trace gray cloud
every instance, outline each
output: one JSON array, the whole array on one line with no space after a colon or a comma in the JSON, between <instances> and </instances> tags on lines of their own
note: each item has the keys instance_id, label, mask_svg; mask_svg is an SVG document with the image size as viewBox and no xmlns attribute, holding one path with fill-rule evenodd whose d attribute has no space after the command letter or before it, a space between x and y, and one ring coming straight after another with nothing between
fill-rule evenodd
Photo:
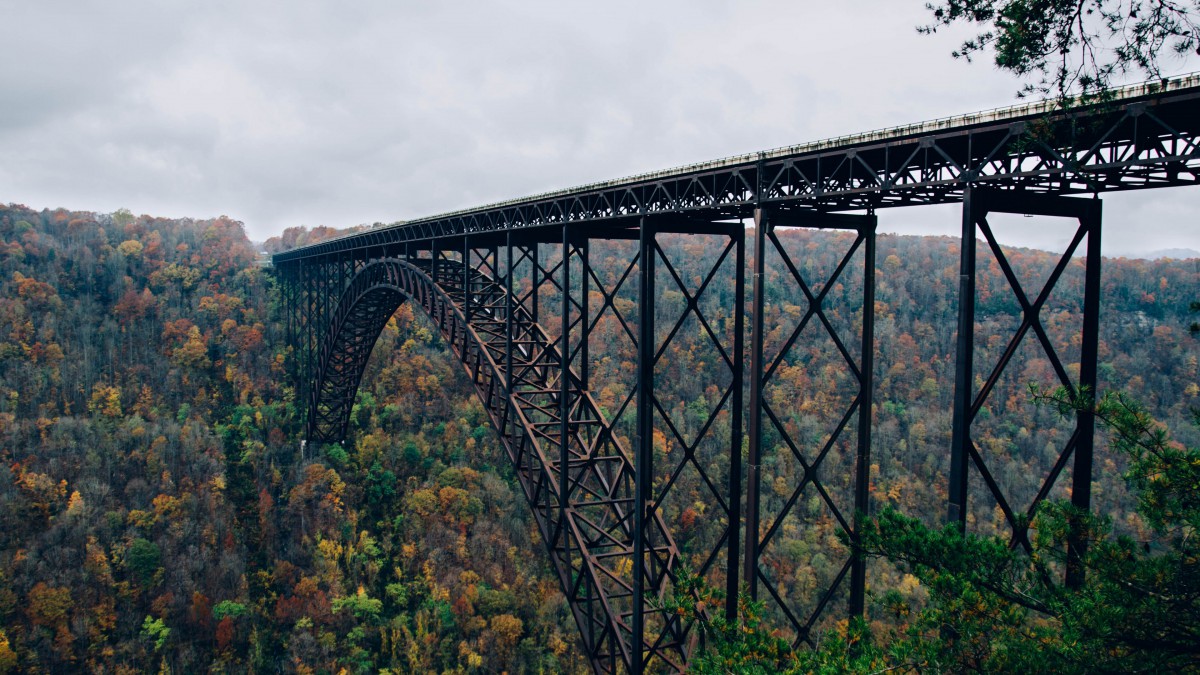
<instances>
[{"instance_id":1,"label":"gray cloud","mask_svg":"<svg viewBox=\"0 0 1200 675\"><path fill-rule=\"evenodd\" d=\"M854 3L681 1L657 3L491 2L159 2L0 2L9 33L0 75L6 105L0 107L0 199L34 206L108 210L119 208L170 216L230 215L242 219L253 237L264 238L290 225L346 225L409 218L647 170L1007 104L1019 83L986 65L956 62L947 55L961 35L918 36L912 28L926 19L921 1L863 0ZM1193 189L1119 198L1108 215L1133 222L1152 216L1165 232L1153 241L1108 227L1106 249L1118 251L1200 245L1191 228L1200 196ZM944 210L912 209L881 214L884 226L909 231L954 230L955 215Z\"/></svg>"}]
</instances>

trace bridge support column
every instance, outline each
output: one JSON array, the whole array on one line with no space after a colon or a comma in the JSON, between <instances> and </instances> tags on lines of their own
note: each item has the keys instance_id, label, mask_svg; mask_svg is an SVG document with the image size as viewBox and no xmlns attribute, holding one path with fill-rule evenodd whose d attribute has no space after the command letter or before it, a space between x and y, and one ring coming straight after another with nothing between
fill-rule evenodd
<instances>
[{"instance_id":1,"label":"bridge support column","mask_svg":"<svg viewBox=\"0 0 1200 675\"><path fill-rule=\"evenodd\" d=\"M1081 229L1086 229L1088 233L1080 370L1079 390L1089 392L1093 401L1098 399L1097 383L1101 268L1101 202L1094 198L1092 207L1081 220ZM1091 510L1091 489L1094 455L1095 414L1091 409L1078 413L1079 440L1075 450L1075 462L1072 474L1072 505L1083 513ZM1067 584L1075 588L1083 585L1084 571L1080 563L1081 556L1086 553L1087 541L1081 534L1079 522L1075 522L1070 537L1067 564Z\"/></svg>"},{"instance_id":2,"label":"bridge support column","mask_svg":"<svg viewBox=\"0 0 1200 675\"><path fill-rule=\"evenodd\" d=\"M471 324L473 311L473 304L472 273L474 269L471 260L472 256L471 237L467 235L463 237L462 264L463 311L467 326ZM462 337L462 352L464 356L468 353L469 341L468 332L464 329Z\"/></svg>"},{"instance_id":3,"label":"bridge support column","mask_svg":"<svg viewBox=\"0 0 1200 675\"><path fill-rule=\"evenodd\" d=\"M580 263L580 301L578 309L580 314L578 322L580 327L580 334L577 351L579 366L580 386L585 391L590 391L590 318L589 314L590 294L590 279L591 275L589 254L590 250L589 239L585 236L575 242L576 255Z\"/></svg>"},{"instance_id":4,"label":"bridge support column","mask_svg":"<svg viewBox=\"0 0 1200 675\"><path fill-rule=\"evenodd\" d=\"M968 487L967 471L970 416L969 412L974 385L973 379L974 331L975 322L976 222L980 216L975 188L969 187L964 192L960 249L959 304L957 331L955 379L953 405L950 480L948 491L948 519L964 531L966 522L966 498Z\"/></svg>"},{"instance_id":5,"label":"bridge support column","mask_svg":"<svg viewBox=\"0 0 1200 675\"><path fill-rule=\"evenodd\" d=\"M964 196L957 354L948 513L947 518L965 532L968 512L968 479L973 465L1001 511L1012 531L1010 545L1030 549L1028 526L1039 504L1046 498L1073 456L1071 503L1083 512L1090 509L1095 420L1093 412L1086 406L1076 413L1075 429L1029 505L1022 510L993 477L986 460L972 439L972 425L1027 334L1032 333L1054 370L1058 384L1087 402L1096 396L1101 266L1101 200L990 190L968 187ZM1074 219L1078 226L1065 252L1036 296L1026 293L987 221L990 213L1006 213ZM1021 309L1021 323L978 392L974 388L976 235L981 233ZM1041 322L1040 313L1064 272L1069 268L1084 237L1088 238L1084 258L1084 288L1078 376L1073 380ZM1088 543L1076 523L1068 538L1067 584L1082 584L1083 572L1078 562Z\"/></svg>"},{"instance_id":6,"label":"bridge support column","mask_svg":"<svg viewBox=\"0 0 1200 675\"><path fill-rule=\"evenodd\" d=\"M764 209L755 209L755 258L753 264L754 289L751 310L751 380L748 427L749 434L744 575L750 594L757 599L760 578L774 605L790 623L797 643L807 640L831 603L845 601L849 614L863 614L866 582L865 558L851 552L840 569L810 606L796 607L795 598L784 597L766 573L762 560L787 518L801 518L794 507L805 490L814 491L828 515L855 540L857 530L852 512L870 513L870 470L874 368L875 215L848 215ZM836 424L817 447L797 436L793 410L784 409L790 402L769 400L767 387L782 366L804 364L808 356L791 351L809 325L816 341L826 343L834 361L851 373L851 388L844 394L852 397ZM777 227L840 230L855 233L852 242L828 278L811 279L808 264L796 265L777 232ZM765 344L764 321L766 310L768 254L780 260L786 288L798 288L807 309L788 338L768 354ZM854 335L843 336L824 309L827 297L834 288L855 283L842 277L858 250L862 250L861 320ZM787 486L790 495L782 508L763 521L761 485L763 465L770 461L778 468L789 462L800 468L795 484ZM852 453L841 460L853 466L853 479L846 486L835 474L822 477L821 470L836 447ZM859 344L857 359L847 346L853 336ZM852 432L856 437L852 447L846 437Z\"/></svg>"},{"instance_id":7,"label":"bridge support column","mask_svg":"<svg viewBox=\"0 0 1200 675\"><path fill-rule=\"evenodd\" d=\"M729 448L729 475L728 480L730 533L727 545L726 561L727 567L725 617L731 624L737 619L738 600L741 589L740 579L751 578L743 576L739 578L739 557L741 553L743 461L742 456L744 413L745 366L744 362L745 306L745 229L740 220L730 235L736 238L735 268L734 340L733 344L734 364L732 371L732 436ZM756 539L756 531L747 530L746 540Z\"/></svg>"},{"instance_id":8,"label":"bridge support column","mask_svg":"<svg viewBox=\"0 0 1200 675\"><path fill-rule=\"evenodd\" d=\"M560 311L559 364L559 388L558 397L560 421L558 494L560 512L559 531L560 542L559 546L564 558L564 568L571 571L571 538L568 532L568 511L570 503L571 465L570 419L572 410L571 399L571 346L570 342L571 332L570 310L571 300L570 247L571 243L569 225L563 224L562 229L560 275L561 302ZM571 585L575 584L576 579L570 579Z\"/></svg>"},{"instance_id":9,"label":"bridge support column","mask_svg":"<svg viewBox=\"0 0 1200 675\"><path fill-rule=\"evenodd\" d=\"M439 242L436 239L431 242L431 257L432 261L431 268L431 278L436 286L440 281L440 264L442 255Z\"/></svg>"},{"instance_id":10,"label":"bridge support column","mask_svg":"<svg viewBox=\"0 0 1200 675\"><path fill-rule=\"evenodd\" d=\"M863 286L863 310L859 377L860 391L855 478L855 498L854 505L856 517L870 515L870 478L874 377L874 334L876 231L877 222L873 214L865 219L859 231L864 243ZM862 616L865 609L866 558L857 554L852 560L849 611L852 616Z\"/></svg>"},{"instance_id":11,"label":"bridge support column","mask_svg":"<svg viewBox=\"0 0 1200 675\"><path fill-rule=\"evenodd\" d=\"M314 409L320 393L311 381L318 371L320 361L323 355L322 348L327 338L332 290L329 281L332 261L314 262L304 260L301 267L301 282L303 289L304 320L306 337L303 360L303 377L306 384L301 401L306 411ZM314 440L314 420L306 419L305 439Z\"/></svg>"},{"instance_id":12,"label":"bridge support column","mask_svg":"<svg viewBox=\"0 0 1200 675\"><path fill-rule=\"evenodd\" d=\"M749 444L746 469L747 475L744 569L743 578L752 599L758 600L758 575L760 524L759 510L760 500L760 482L759 470L761 458L763 371L764 290L765 256L767 234L772 226L768 211L757 207L753 212L755 225L752 282L750 368L752 375L750 390L750 417L748 421Z\"/></svg>"},{"instance_id":13,"label":"bridge support column","mask_svg":"<svg viewBox=\"0 0 1200 675\"><path fill-rule=\"evenodd\" d=\"M655 348L655 264L656 252L654 226L643 217L640 222L639 235L638 349L637 358L637 436L635 466L634 549L633 567L634 587L634 602L632 622L632 638L633 674L638 675L644 671L646 566L647 548L646 544L648 511L652 502L653 458L653 424L654 406L653 399Z\"/></svg>"},{"instance_id":14,"label":"bridge support column","mask_svg":"<svg viewBox=\"0 0 1200 675\"><path fill-rule=\"evenodd\" d=\"M512 236L512 231L508 229L505 233L505 263L504 267L505 307L505 346L504 361L506 408L502 432L506 435L511 434L515 407L513 400L513 364L514 300L516 291L513 281L514 266Z\"/></svg>"},{"instance_id":15,"label":"bridge support column","mask_svg":"<svg viewBox=\"0 0 1200 675\"><path fill-rule=\"evenodd\" d=\"M299 302L299 312L302 333L303 337L299 355L300 372L303 384L297 394L297 405L306 411L310 408L314 358L313 347L318 329L314 324L316 291L311 276L311 263L306 259L301 259L298 264ZM304 439L311 439L311 423L306 413Z\"/></svg>"},{"instance_id":16,"label":"bridge support column","mask_svg":"<svg viewBox=\"0 0 1200 675\"><path fill-rule=\"evenodd\" d=\"M531 273L530 308L530 312L532 323L536 324L540 323L541 319L539 308L539 298L542 284L545 278L545 273L541 265L540 245L535 242L529 246L528 253L528 257L531 262L530 275Z\"/></svg>"}]
</instances>

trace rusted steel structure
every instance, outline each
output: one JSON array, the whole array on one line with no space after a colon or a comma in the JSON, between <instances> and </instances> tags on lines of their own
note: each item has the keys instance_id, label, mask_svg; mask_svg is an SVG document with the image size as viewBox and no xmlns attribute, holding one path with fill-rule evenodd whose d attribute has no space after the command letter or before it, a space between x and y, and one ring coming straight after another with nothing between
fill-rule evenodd
<instances>
[{"instance_id":1,"label":"rusted steel structure","mask_svg":"<svg viewBox=\"0 0 1200 675\"><path fill-rule=\"evenodd\" d=\"M699 554L701 573L723 579L730 599L723 611L732 616L739 587L769 601L797 642L808 640L820 617L864 611L865 564L845 551L837 574L802 608L776 590L763 561L800 497L811 497L854 538L853 511L869 511L874 359L875 230L880 209L941 203L962 203L962 237L955 383L947 519L966 525L970 476L977 476L1011 528L1013 546L1028 546L1024 518L1070 467L1073 503L1089 508L1094 420L1082 413L1031 505L1013 504L972 438L972 428L992 389L1027 337L1044 347L1059 383L1073 389L1095 387L1099 304L1101 192L1200 184L1200 76L1120 89L1111 101L1063 113L1052 103L1037 103L747 155L571 189L358 232L274 256L310 441L341 442L368 356L387 319L405 299L422 307L461 361L507 450L580 629L581 642L598 673L680 670L696 642L691 628L660 609L680 563L680 545L661 507L682 474L706 486L718 532ZM788 353L816 332L832 342L849 375L848 405L827 440L814 446L796 437L765 393ZM682 432L667 413L660 379L664 355L686 321L695 323L718 354L719 402L694 436ZM1071 245L1042 289L1024 289L997 242L987 216L1003 212L1063 217L1079 223ZM637 350L634 391L612 417L633 410L636 432L622 435L593 398L589 374L591 331L604 313L615 316ZM976 242L979 233L1004 273L1023 315L999 361L977 371L974 358ZM1087 263L1078 375L1064 366L1047 336L1039 312L1073 256ZM810 279L776 234L778 227L838 229L852 232L852 243L830 278ZM773 259L806 301L807 310L781 346L764 348L767 266ZM670 232L715 236L723 252L697 287L683 280L657 237ZM802 468L781 509L763 514L760 466L766 453L785 453ZM589 264L590 249L606 240L637 241L637 253L620 278L605 285ZM829 321L827 293L837 280L857 275L861 319L849 333ZM836 447L853 448L850 502L832 497L822 468ZM705 311L714 278L731 273L736 296L720 331ZM654 326L663 280L684 299L682 314L673 327ZM720 473L697 457L701 437L725 447ZM683 451L663 463L652 447L655 432L670 435ZM637 290L636 317L620 313L613 298L634 286Z\"/></svg>"}]
</instances>

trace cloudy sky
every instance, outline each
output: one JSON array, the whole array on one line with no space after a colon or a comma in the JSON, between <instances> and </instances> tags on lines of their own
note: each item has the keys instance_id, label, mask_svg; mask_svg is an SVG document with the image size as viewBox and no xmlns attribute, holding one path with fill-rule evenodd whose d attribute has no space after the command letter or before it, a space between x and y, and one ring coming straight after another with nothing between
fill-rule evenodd
<instances>
[{"instance_id":1,"label":"cloudy sky","mask_svg":"<svg viewBox=\"0 0 1200 675\"><path fill-rule=\"evenodd\" d=\"M244 221L251 238L263 239L293 225L345 226L410 218L708 159L1012 104L1021 83L985 63L966 64L949 58L963 32L919 36L913 27L926 21L925 0L627 2L517 1L419 3L400 0L181 1L173 0L0 0L6 55L0 62L0 200L29 206L203 217L225 214ZM1200 188L1106 197L1106 251L1132 253L1171 247L1199 248ZM881 212L883 228L905 232L957 232L954 208L919 208ZM1068 235L1029 227L1010 235L1022 243L1051 246ZM1195 59L1166 65L1172 74L1200 69Z\"/></svg>"}]
</instances>

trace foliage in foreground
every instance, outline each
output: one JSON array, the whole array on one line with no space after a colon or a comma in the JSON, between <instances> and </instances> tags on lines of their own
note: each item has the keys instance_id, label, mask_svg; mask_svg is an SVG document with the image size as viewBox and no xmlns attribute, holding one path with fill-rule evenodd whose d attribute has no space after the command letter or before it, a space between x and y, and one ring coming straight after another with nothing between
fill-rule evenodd
<instances>
[{"instance_id":1,"label":"foliage in foreground","mask_svg":"<svg viewBox=\"0 0 1200 675\"><path fill-rule=\"evenodd\" d=\"M966 23L980 31L962 43L952 56L969 60L990 50L996 66L1023 78L1035 78L1036 82L1027 83L1020 94L1053 94L1065 100L1073 89L1086 98L1104 93L1114 75L1137 72L1152 79L1162 78L1160 55L1166 49L1179 58L1193 52L1200 53L1200 0L945 0L927 5L934 22L917 30L934 34L940 27Z\"/></svg>"},{"instance_id":2,"label":"foliage in foreground","mask_svg":"<svg viewBox=\"0 0 1200 675\"><path fill-rule=\"evenodd\" d=\"M1061 390L1043 398L1065 415L1090 407L1112 435L1113 447L1128 458L1127 482L1137 495L1137 511L1148 525L1152 537L1144 542L1113 534L1110 519L1076 511L1068 502L1045 502L1031 524L1032 554L1011 549L1005 540L959 533L955 526L933 529L890 508L860 523L859 553L892 561L914 574L930 594L926 607L913 612L893 590L885 593L885 606L894 607L896 627L876 632L860 619L822 636L816 649L796 651L765 631L758 616L762 607L741 598L739 620L731 624L702 612L715 594L694 578L681 585L670 609L698 620L708 647L694 659L693 673L769 672L1200 672L1200 546L1195 539L1200 522L1200 449L1179 445L1139 404L1120 394L1109 394L1096 403ZM1087 575L1083 585L1073 589L1060 582L1066 559L1066 543L1072 528L1079 528L1089 545L1080 558Z\"/></svg>"}]
</instances>

